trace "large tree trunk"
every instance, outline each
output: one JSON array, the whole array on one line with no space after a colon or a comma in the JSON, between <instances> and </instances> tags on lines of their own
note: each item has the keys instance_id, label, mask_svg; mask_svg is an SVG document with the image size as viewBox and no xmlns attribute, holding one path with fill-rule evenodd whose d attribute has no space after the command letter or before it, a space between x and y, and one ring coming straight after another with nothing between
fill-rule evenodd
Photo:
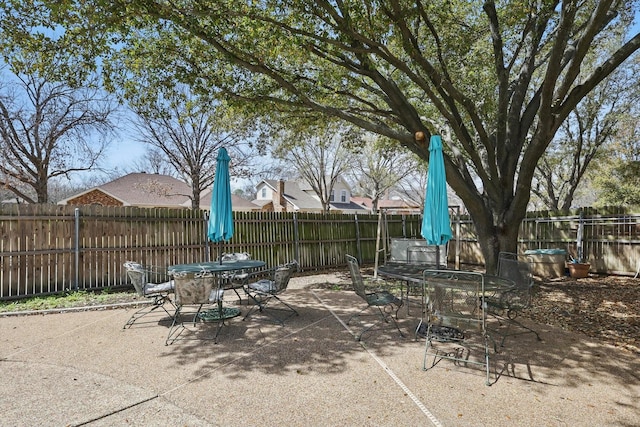
<instances>
[{"instance_id":1,"label":"large tree trunk","mask_svg":"<svg viewBox=\"0 0 640 427\"><path fill-rule=\"evenodd\" d=\"M41 204L45 204L49 202L48 193L48 180L45 174L40 174L39 180L34 183L33 187L35 188L37 197L37 203Z\"/></svg>"},{"instance_id":2,"label":"large tree trunk","mask_svg":"<svg viewBox=\"0 0 640 427\"><path fill-rule=\"evenodd\" d=\"M498 193L490 196L486 194L481 195L475 192L475 187L469 182L457 179L459 176L452 174L449 184L464 202L474 224L479 244L485 263L486 272L493 275L497 270L498 253L502 251L517 252L518 240L520 225L527 212L528 197L512 197L510 187L502 187ZM503 200L503 203L496 203L495 200Z\"/></svg>"},{"instance_id":3,"label":"large tree trunk","mask_svg":"<svg viewBox=\"0 0 640 427\"><path fill-rule=\"evenodd\" d=\"M485 266L487 274L495 274L497 270L497 262L499 252L504 251L517 253L517 244L521 220L512 219L495 225L492 214L483 213L471 215L476 229L478 241L485 261Z\"/></svg>"}]
</instances>

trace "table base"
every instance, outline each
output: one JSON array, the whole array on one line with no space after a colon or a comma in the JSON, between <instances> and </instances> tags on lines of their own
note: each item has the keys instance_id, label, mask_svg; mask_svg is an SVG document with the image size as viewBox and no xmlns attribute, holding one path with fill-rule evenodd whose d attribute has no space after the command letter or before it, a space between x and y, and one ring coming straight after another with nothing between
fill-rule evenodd
<instances>
[{"instance_id":1,"label":"table base","mask_svg":"<svg viewBox=\"0 0 640 427\"><path fill-rule=\"evenodd\" d=\"M239 316L241 312L238 308L227 307L223 307L221 314L219 309L215 308L199 312L198 317L201 321L206 322L211 322L224 321L224 320Z\"/></svg>"}]
</instances>

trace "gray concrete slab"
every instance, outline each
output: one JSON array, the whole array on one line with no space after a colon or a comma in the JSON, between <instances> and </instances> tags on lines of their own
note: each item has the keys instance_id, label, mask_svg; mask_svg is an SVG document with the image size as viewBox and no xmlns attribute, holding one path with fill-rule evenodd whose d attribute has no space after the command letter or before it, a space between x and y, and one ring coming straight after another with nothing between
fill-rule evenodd
<instances>
[{"instance_id":1,"label":"gray concrete slab","mask_svg":"<svg viewBox=\"0 0 640 427\"><path fill-rule=\"evenodd\" d=\"M244 426L248 425L353 426L504 426L525 425L548 426L639 425L640 362L629 352L542 325L534 325L544 339L538 342L532 333L510 338L499 355L491 354L499 374L493 386L485 386L483 371L443 361L428 371L421 370L425 343L411 339L418 319L401 313L400 324L407 337L402 339L394 329L371 332L361 344L352 338L358 327L344 324L348 316L363 307L352 292L314 289L308 286L289 289L285 297L300 312L283 327L258 314L245 321L235 317L222 330L218 342L184 339L166 347L165 343L169 322L158 313L146 323L122 330L133 309L120 309L0 318L0 425L133 425ZM197 333L211 338L215 324L200 324Z\"/></svg>"}]
</instances>

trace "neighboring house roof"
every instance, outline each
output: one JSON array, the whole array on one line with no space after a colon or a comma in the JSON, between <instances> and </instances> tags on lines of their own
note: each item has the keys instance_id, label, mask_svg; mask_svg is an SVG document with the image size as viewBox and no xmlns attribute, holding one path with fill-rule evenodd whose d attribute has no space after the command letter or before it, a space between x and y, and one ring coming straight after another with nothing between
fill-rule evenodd
<instances>
[{"instance_id":1,"label":"neighboring house roof","mask_svg":"<svg viewBox=\"0 0 640 427\"><path fill-rule=\"evenodd\" d=\"M261 206L234 194L231 194L232 202L232 211L242 211L246 212L253 211L261 211ZM210 210L211 206L211 197L212 193L211 189L201 194L200 203L200 209Z\"/></svg>"},{"instance_id":2,"label":"neighboring house roof","mask_svg":"<svg viewBox=\"0 0 640 427\"><path fill-rule=\"evenodd\" d=\"M418 213L421 211L422 207L413 201L402 199L392 199L378 199L378 209L390 212L411 212ZM351 197L352 202L356 203L371 210L373 206L373 202L372 199L364 197Z\"/></svg>"},{"instance_id":3,"label":"neighboring house roof","mask_svg":"<svg viewBox=\"0 0 640 427\"><path fill-rule=\"evenodd\" d=\"M84 191L60 201L59 204L77 204L81 205L94 204L117 206L160 207L183 207L187 208L191 205L189 197L192 189L186 183L168 175L140 173L131 173L111 181Z\"/></svg>"},{"instance_id":4,"label":"neighboring house roof","mask_svg":"<svg viewBox=\"0 0 640 427\"><path fill-rule=\"evenodd\" d=\"M362 213L367 213L369 209L362 208L364 207L359 204L352 201L344 203L338 202L332 202L331 204L331 208L337 210L346 211L353 212L351 211L356 211Z\"/></svg>"},{"instance_id":5,"label":"neighboring house roof","mask_svg":"<svg viewBox=\"0 0 640 427\"><path fill-rule=\"evenodd\" d=\"M294 206L295 206L296 210L315 210L322 211L322 205L319 199L301 188L301 184L311 192L311 186L307 184L296 181L284 181L284 196L286 200ZM264 182L268 184L273 190L277 191L278 187L279 181L275 180L265 180Z\"/></svg>"},{"instance_id":6,"label":"neighboring house roof","mask_svg":"<svg viewBox=\"0 0 640 427\"><path fill-rule=\"evenodd\" d=\"M313 190L310 184L302 180L294 180L290 181L284 181L284 199L292 206L294 211L319 212L323 211L322 205L318 197ZM363 212L363 207L355 203L348 202L344 203L336 202L330 202L330 210L339 210L345 212ZM273 191L275 195L278 192L280 180L264 180L256 187L258 188L263 184L269 186ZM252 202L265 207L273 202L273 200L256 199Z\"/></svg>"},{"instance_id":7,"label":"neighboring house roof","mask_svg":"<svg viewBox=\"0 0 640 427\"><path fill-rule=\"evenodd\" d=\"M131 173L114 180L78 193L59 202L59 204L80 205L98 204L108 206L134 206L151 208L156 207L191 208L191 187L186 183L169 175L140 173ZM260 210L259 205L251 207L252 203L232 194L232 205L234 210L242 211L251 210ZM211 201L211 188L201 193L200 208L205 209L210 209Z\"/></svg>"},{"instance_id":8,"label":"neighboring house roof","mask_svg":"<svg viewBox=\"0 0 640 427\"><path fill-rule=\"evenodd\" d=\"M356 203L366 209L371 210L372 208L372 199L358 196L352 196L351 199L352 202Z\"/></svg>"}]
</instances>

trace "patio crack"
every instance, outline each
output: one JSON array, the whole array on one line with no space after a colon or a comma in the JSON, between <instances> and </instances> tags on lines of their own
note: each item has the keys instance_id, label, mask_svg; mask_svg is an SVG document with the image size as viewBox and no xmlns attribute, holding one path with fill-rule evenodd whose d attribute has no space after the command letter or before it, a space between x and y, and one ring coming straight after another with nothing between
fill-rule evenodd
<instances>
[{"instance_id":1,"label":"patio crack","mask_svg":"<svg viewBox=\"0 0 640 427\"><path fill-rule=\"evenodd\" d=\"M421 411L431 422L435 427L442 427L443 425L419 399L411 391L400 379L375 353L368 349L364 342L360 341L358 342L361 346L381 367L394 381L402 390L418 407ZM314 296L338 321L350 333L355 336L348 326L313 290L311 292Z\"/></svg>"}]
</instances>

